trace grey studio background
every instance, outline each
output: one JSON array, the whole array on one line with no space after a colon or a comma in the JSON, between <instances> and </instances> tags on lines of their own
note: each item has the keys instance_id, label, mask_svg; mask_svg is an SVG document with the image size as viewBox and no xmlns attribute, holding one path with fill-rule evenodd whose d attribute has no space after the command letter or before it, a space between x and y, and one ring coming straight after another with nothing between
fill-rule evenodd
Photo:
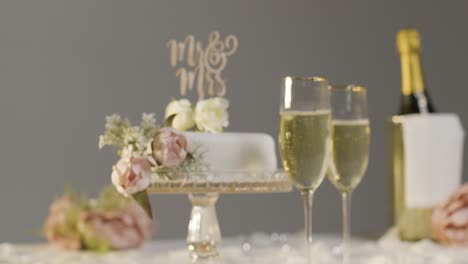
<instances>
[{"instance_id":1,"label":"grey studio background","mask_svg":"<svg viewBox=\"0 0 468 264\"><path fill-rule=\"evenodd\" d=\"M200 0L196 1L124 1L2 0L0 6L0 241L27 242L40 240L37 235L52 197L61 193L65 184L70 183L78 190L95 195L102 186L109 184L111 167L117 158L110 149L98 151L98 136L103 130L105 116L117 112L137 122L141 112L156 112L161 120L169 98L178 94L178 84L174 71L169 65L169 53L165 42L172 38L181 39L191 33L205 41L211 30L219 30L224 35L237 34L240 44L237 53L230 59L223 76L227 79L228 97L231 102L229 131L264 131L277 137L280 78L286 74L326 76L334 83L357 83L369 87L372 138L371 159L366 177L353 196L353 233L364 235L379 235L390 225L389 204L389 183L386 160L386 117L398 110L400 79L399 60L395 51L395 32L401 27L412 25L420 29L423 40L423 60L427 82L438 110L459 113L468 128L467 84L468 38L468 2L464 1L278 1L265 0L249 1ZM303 228L302 204L298 193L288 194L222 196L218 204L218 212L223 234L228 236L256 231L277 232L290 232ZM186 196L180 195L151 197L158 223L155 239L181 238L185 236L190 206ZM341 204L338 194L326 180L316 194L314 213L314 232L341 232Z\"/></svg>"}]
</instances>

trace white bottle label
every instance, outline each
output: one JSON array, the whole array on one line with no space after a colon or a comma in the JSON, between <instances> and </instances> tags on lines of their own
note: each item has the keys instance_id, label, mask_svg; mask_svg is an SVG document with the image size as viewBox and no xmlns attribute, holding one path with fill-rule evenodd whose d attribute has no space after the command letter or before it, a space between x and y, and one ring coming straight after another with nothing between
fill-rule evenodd
<instances>
[{"instance_id":1,"label":"white bottle label","mask_svg":"<svg viewBox=\"0 0 468 264\"><path fill-rule=\"evenodd\" d=\"M463 147L464 135L464 131L458 116L454 114L431 114L423 115L415 114L402 117L402 124L404 151L405 194L406 200L406 206L410 208L430 208L446 200L451 193L461 184L462 178Z\"/></svg>"}]
</instances>

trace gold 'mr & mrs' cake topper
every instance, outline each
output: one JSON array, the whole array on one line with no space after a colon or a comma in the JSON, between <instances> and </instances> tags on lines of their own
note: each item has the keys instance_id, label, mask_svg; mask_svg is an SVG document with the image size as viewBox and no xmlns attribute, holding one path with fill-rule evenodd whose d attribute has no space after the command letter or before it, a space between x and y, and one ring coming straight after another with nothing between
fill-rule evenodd
<instances>
[{"instance_id":1,"label":"gold 'mr & mrs' cake topper","mask_svg":"<svg viewBox=\"0 0 468 264\"><path fill-rule=\"evenodd\" d=\"M179 80L180 95L185 96L188 90L193 90L194 86L196 88L198 99L203 100L207 93L208 97L217 96L224 96L226 93L226 81L221 77L222 73L225 68L228 61L228 57L232 55L236 52L238 45L238 38L234 35L229 35L222 40L219 31L214 31L209 34L208 41L204 47L202 41L198 40L192 35L187 36L184 41L179 41L172 39L167 42L167 46L170 50L170 63L172 67L176 69L176 76Z\"/></svg>"}]
</instances>

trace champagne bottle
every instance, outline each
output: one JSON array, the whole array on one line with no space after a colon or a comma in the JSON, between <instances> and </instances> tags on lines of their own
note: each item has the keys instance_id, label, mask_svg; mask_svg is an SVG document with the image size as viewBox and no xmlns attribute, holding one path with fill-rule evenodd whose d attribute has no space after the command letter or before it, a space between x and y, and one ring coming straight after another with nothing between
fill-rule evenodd
<instances>
[{"instance_id":1,"label":"champagne bottle","mask_svg":"<svg viewBox=\"0 0 468 264\"><path fill-rule=\"evenodd\" d=\"M400 239L404 240L413 241L427 238L431 238L431 208L420 208L408 207L406 204L406 197L404 167L404 147L402 135L402 129L399 116L408 114L427 114L435 111L425 86L420 57L421 52L419 32L415 29L402 29L397 34L397 47L401 62L401 77L402 81L401 94L401 102L398 116L393 116L391 120L390 154L391 162L391 173L393 177L393 213L394 221L397 227Z\"/></svg>"},{"instance_id":2,"label":"champagne bottle","mask_svg":"<svg viewBox=\"0 0 468 264\"><path fill-rule=\"evenodd\" d=\"M415 29L402 29L397 34L397 47L401 61L401 77L402 81L401 92L401 102L399 115L402 115L416 113L425 113L434 112L434 108L431 102L425 86L420 57L421 52L420 37L418 31Z\"/></svg>"}]
</instances>

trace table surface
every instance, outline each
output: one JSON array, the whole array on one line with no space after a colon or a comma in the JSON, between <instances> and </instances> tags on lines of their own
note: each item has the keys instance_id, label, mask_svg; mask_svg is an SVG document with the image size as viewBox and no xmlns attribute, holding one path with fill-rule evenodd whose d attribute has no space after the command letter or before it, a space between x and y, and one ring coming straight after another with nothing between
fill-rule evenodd
<instances>
[{"instance_id":1,"label":"table surface","mask_svg":"<svg viewBox=\"0 0 468 264\"><path fill-rule=\"evenodd\" d=\"M145 244L142 248L135 250L105 253L77 252L67 251L45 244L23 245L17 245L5 243L0 244L0 263L45 264L57 264L65 263L69 264L80 263L92 264L96 263L129 264L145 264L149 263L180 264L190 263L185 244L183 240L174 240L170 241L152 241ZM352 263L367 264L436 264L468 264L468 249L457 249L444 247L429 241L422 241L415 243L410 243L398 241L394 234L390 233L377 241L357 239L352 239ZM271 234L257 233L247 236L243 236L224 239L221 251L221 263L226 264L305 264L303 234ZM339 235L331 235L317 234L312 250L315 264L333 264L342 263L341 258L334 253L340 243Z\"/></svg>"}]
</instances>

